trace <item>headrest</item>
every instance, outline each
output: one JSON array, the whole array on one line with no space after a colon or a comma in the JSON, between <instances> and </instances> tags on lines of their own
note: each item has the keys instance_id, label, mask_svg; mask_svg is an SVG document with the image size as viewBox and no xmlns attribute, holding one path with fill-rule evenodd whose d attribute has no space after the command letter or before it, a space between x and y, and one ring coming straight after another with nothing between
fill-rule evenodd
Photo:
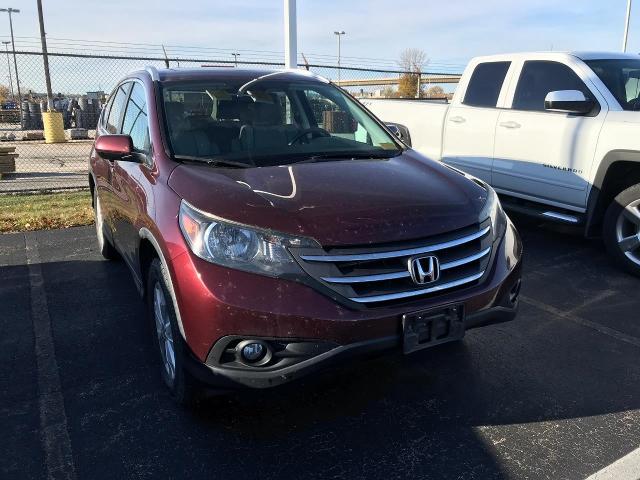
<instances>
[{"instance_id":1,"label":"headrest","mask_svg":"<svg viewBox=\"0 0 640 480\"><path fill-rule=\"evenodd\" d=\"M254 105L254 124L273 126L282 125L282 120L281 109L279 105L275 103L257 102Z\"/></svg>"}]
</instances>

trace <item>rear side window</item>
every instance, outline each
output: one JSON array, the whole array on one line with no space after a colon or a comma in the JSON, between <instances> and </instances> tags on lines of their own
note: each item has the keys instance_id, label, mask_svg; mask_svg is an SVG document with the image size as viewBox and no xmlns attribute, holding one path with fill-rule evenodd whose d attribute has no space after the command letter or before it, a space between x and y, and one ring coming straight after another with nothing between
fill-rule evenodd
<instances>
[{"instance_id":1,"label":"rear side window","mask_svg":"<svg viewBox=\"0 0 640 480\"><path fill-rule=\"evenodd\" d=\"M512 108L517 110L534 111L545 111L545 99L548 93L553 91L570 90L577 90L582 92L588 99L595 100L593 95L584 83L571 68L563 64L549 61L527 61L524 65L516 90Z\"/></svg>"},{"instance_id":2,"label":"rear side window","mask_svg":"<svg viewBox=\"0 0 640 480\"><path fill-rule=\"evenodd\" d=\"M108 116L105 127L109 134L118 134L120 127L120 121L127 97L128 91L130 87L130 83L125 83L119 87L114 94L114 98Z\"/></svg>"},{"instance_id":3,"label":"rear side window","mask_svg":"<svg viewBox=\"0 0 640 480\"><path fill-rule=\"evenodd\" d=\"M106 129L107 120L109 115L110 109L112 105L114 96L110 96L107 103L102 112L102 114L100 122L101 127Z\"/></svg>"},{"instance_id":4,"label":"rear side window","mask_svg":"<svg viewBox=\"0 0 640 480\"><path fill-rule=\"evenodd\" d=\"M498 98L508 71L510 66L510 62L491 62L478 64L472 74L463 102L466 105L480 107L487 107L492 108L497 106Z\"/></svg>"},{"instance_id":5,"label":"rear side window","mask_svg":"<svg viewBox=\"0 0 640 480\"><path fill-rule=\"evenodd\" d=\"M144 88L141 84L134 82L127 106L123 122L122 133L131 136L133 144L135 150L141 152L147 152L149 139L148 130L148 124L146 98Z\"/></svg>"}]
</instances>

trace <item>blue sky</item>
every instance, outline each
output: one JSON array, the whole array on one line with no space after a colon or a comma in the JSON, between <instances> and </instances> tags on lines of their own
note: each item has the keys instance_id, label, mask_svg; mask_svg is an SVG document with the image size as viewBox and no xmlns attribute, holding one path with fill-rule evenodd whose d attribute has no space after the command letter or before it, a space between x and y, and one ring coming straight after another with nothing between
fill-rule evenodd
<instances>
[{"instance_id":1,"label":"blue sky","mask_svg":"<svg viewBox=\"0 0 640 480\"><path fill-rule=\"evenodd\" d=\"M298 0L299 49L313 59L314 54L335 55L336 45L333 30L340 29L348 32L343 42L343 56L396 59L404 47L422 48L435 63L464 64L471 56L522 50L619 50L621 45L626 0L576 0L569 2L554 0L485 0L481 1L387 0L350 1L328 0ZM281 51L283 47L282 0L184 0L180 2L156 0L45 0L46 27L49 37L142 43L189 45L236 49ZM14 8L21 8L22 12L14 17L16 36L38 36L36 0L9 0ZM631 52L640 52L640 1L636 0L629 45ZM0 35L7 35L6 20L0 22Z\"/></svg>"}]
</instances>

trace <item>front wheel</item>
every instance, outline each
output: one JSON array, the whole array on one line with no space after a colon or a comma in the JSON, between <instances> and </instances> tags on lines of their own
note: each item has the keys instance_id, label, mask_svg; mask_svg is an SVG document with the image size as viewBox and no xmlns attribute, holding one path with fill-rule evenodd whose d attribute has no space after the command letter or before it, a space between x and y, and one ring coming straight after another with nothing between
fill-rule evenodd
<instances>
[{"instance_id":1,"label":"front wheel","mask_svg":"<svg viewBox=\"0 0 640 480\"><path fill-rule=\"evenodd\" d=\"M604 227L603 233L605 244L609 253L619 265L634 275L640 276L640 183L628 188L617 195L605 214Z\"/></svg>"},{"instance_id":2,"label":"front wheel","mask_svg":"<svg viewBox=\"0 0 640 480\"><path fill-rule=\"evenodd\" d=\"M147 280L147 307L160 356L162 379L169 389L175 401L179 404L186 406L192 406L200 395L201 390L195 379L191 377L185 368L184 362L187 354L187 348L180 332L170 291L169 273L157 257L152 261Z\"/></svg>"}]
</instances>

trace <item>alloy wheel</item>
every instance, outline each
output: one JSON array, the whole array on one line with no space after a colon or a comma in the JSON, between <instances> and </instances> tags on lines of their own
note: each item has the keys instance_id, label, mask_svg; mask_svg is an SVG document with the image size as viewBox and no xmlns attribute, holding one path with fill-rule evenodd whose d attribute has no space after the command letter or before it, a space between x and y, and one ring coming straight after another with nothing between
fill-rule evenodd
<instances>
[{"instance_id":1,"label":"alloy wheel","mask_svg":"<svg viewBox=\"0 0 640 480\"><path fill-rule=\"evenodd\" d=\"M170 380L174 381L175 375L175 356L173 336L172 332L171 325L165 294L160 282L156 282L154 287L153 298L155 324L163 365Z\"/></svg>"},{"instance_id":2,"label":"alloy wheel","mask_svg":"<svg viewBox=\"0 0 640 480\"><path fill-rule=\"evenodd\" d=\"M616 225L616 238L619 248L626 257L636 264L640 266L640 199L637 199L625 207L619 215Z\"/></svg>"}]
</instances>

